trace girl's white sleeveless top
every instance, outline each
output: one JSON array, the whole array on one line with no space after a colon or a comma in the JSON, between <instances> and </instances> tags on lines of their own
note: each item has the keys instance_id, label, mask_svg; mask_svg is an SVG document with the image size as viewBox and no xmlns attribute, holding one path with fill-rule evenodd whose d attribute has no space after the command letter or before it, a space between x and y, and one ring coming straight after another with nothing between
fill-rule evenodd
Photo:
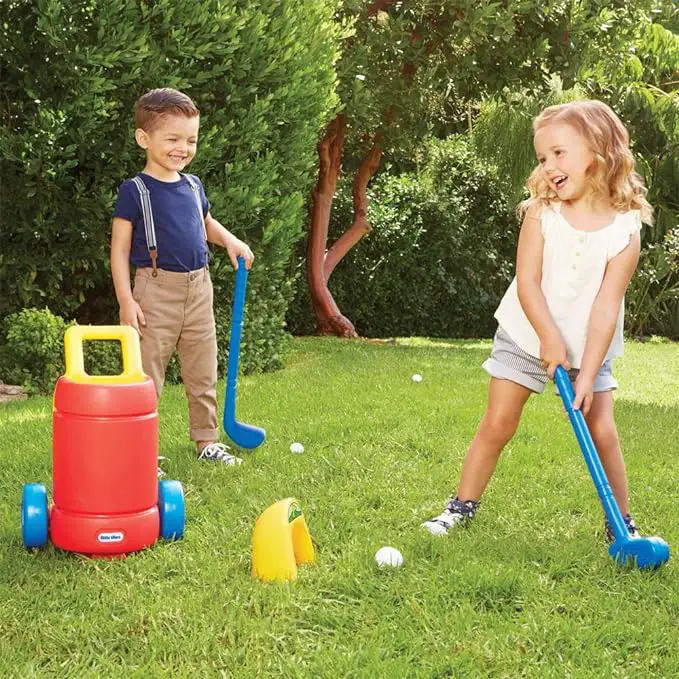
<instances>
[{"instance_id":1,"label":"girl's white sleeveless top","mask_svg":"<svg viewBox=\"0 0 679 679\"><path fill-rule=\"evenodd\" d=\"M544 240L541 287L551 314L565 341L573 368L579 368L582 360L591 310L602 283L608 261L627 247L633 234L641 229L641 217L639 209L619 213L609 225L590 233L573 228L560 213L561 203L556 202L542 210L541 227ZM516 276L496 309L495 317L518 346L532 356L540 357L540 340L525 314L519 301ZM613 338L606 356L607 360L623 354L623 341L624 299L621 304Z\"/></svg>"}]
</instances>

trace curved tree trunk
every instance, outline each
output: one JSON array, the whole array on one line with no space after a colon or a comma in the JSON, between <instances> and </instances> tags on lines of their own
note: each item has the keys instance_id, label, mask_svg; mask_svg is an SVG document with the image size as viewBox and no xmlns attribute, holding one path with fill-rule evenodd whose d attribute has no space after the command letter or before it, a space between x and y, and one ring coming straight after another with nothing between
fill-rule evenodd
<instances>
[{"instance_id":1,"label":"curved tree trunk","mask_svg":"<svg viewBox=\"0 0 679 679\"><path fill-rule=\"evenodd\" d=\"M336 266L346 254L370 229L367 217L368 210L367 185L379 166L382 154L380 135L376 135L372 147L362 162L354 180L353 192L354 221L351 227L327 250L328 230L332 205L339 177L347 123L345 113L340 113L327 127L325 135L318 145L319 171L317 183L313 194L311 223L308 236L306 265L308 286L318 334L354 338L358 336L351 321L342 314L328 288L328 280ZM392 4L394 0L375 0L368 8L367 15L372 18Z\"/></svg>"},{"instance_id":2,"label":"curved tree trunk","mask_svg":"<svg viewBox=\"0 0 679 679\"><path fill-rule=\"evenodd\" d=\"M367 185L379 166L382 153L378 137L363 161L355 177L353 187L354 223L327 251L328 230L332 205L340 172L347 118L341 113L331 122L318 146L319 160L319 174L313 197L312 216L307 245L307 280L318 334L355 338L357 334L351 321L341 313L328 288L328 281L335 267L347 253L370 229L367 217L368 208Z\"/></svg>"}]
</instances>

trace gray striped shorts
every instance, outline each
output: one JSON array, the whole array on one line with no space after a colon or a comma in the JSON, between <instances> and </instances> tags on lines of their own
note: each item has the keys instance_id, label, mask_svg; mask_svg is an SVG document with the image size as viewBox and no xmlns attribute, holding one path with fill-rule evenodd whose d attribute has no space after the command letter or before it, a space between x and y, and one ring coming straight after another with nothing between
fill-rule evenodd
<instances>
[{"instance_id":1,"label":"gray striped shorts","mask_svg":"<svg viewBox=\"0 0 679 679\"><path fill-rule=\"evenodd\" d=\"M482 367L494 378L510 380L537 393L542 393L549 379L540 359L529 354L517 345L503 328L499 326L495 335L490 357L484 362ZM618 388L618 384L612 373L612 359L606 359L594 380L593 392L607 392ZM579 369L571 369L568 374L573 385L579 373Z\"/></svg>"}]
</instances>

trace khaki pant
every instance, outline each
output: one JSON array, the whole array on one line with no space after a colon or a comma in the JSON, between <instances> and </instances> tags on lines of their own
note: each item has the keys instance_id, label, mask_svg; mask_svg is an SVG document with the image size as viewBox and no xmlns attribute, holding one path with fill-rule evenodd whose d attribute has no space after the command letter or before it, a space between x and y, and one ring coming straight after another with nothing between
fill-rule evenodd
<instances>
[{"instance_id":1,"label":"khaki pant","mask_svg":"<svg viewBox=\"0 0 679 679\"><path fill-rule=\"evenodd\" d=\"M207 267L202 269L186 273L181 273L158 270L155 279L149 267L136 270L133 296L140 306L145 317L146 325L142 328L141 349L143 370L152 378L159 398L164 383L166 367L175 349L178 350L182 376L187 396L189 408L190 438L195 441L216 441L219 437L216 391L217 373L217 350L216 331L213 310L213 288Z\"/></svg>"}]
</instances>

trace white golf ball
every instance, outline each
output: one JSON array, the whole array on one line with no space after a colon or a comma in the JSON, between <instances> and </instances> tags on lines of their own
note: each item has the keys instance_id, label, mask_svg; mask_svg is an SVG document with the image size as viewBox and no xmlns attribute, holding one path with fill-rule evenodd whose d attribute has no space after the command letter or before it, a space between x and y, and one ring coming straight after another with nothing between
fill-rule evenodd
<instances>
[{"instance_id":1,"label":"white golf ball","mask_svg":"<svg viewBox=\"0 0 679 679\"><path fill-rule=\"evenodd\" d=\"M304 445L298 442L293 442L290 447L290 451L295 454L300 454L304 452Z\"/></svg>"},{"instance_id":2,"label":"white golf ball","mask_svg":"<svg viewBox=\"0 0 679 679\"><path fill-rule=\"evenodd\" d=\"M404 559L400 551L395 548L388 546L386 546L381 548L376 552L375 557L377 563L380 568L383 568L388 566L393 567L399 567L403 565Z\"/></svg>"},{"instance_id":3,"label":"white golf ball","mask_svg":"<svg viewBox=\"0 0 679 679\"><path fill-rule=\"evenodd\" d=\"M421 382L423 379L422 375L418 374L413 374L411 379L412 379L413 382Z\"/></svg>"}]
</instances>

